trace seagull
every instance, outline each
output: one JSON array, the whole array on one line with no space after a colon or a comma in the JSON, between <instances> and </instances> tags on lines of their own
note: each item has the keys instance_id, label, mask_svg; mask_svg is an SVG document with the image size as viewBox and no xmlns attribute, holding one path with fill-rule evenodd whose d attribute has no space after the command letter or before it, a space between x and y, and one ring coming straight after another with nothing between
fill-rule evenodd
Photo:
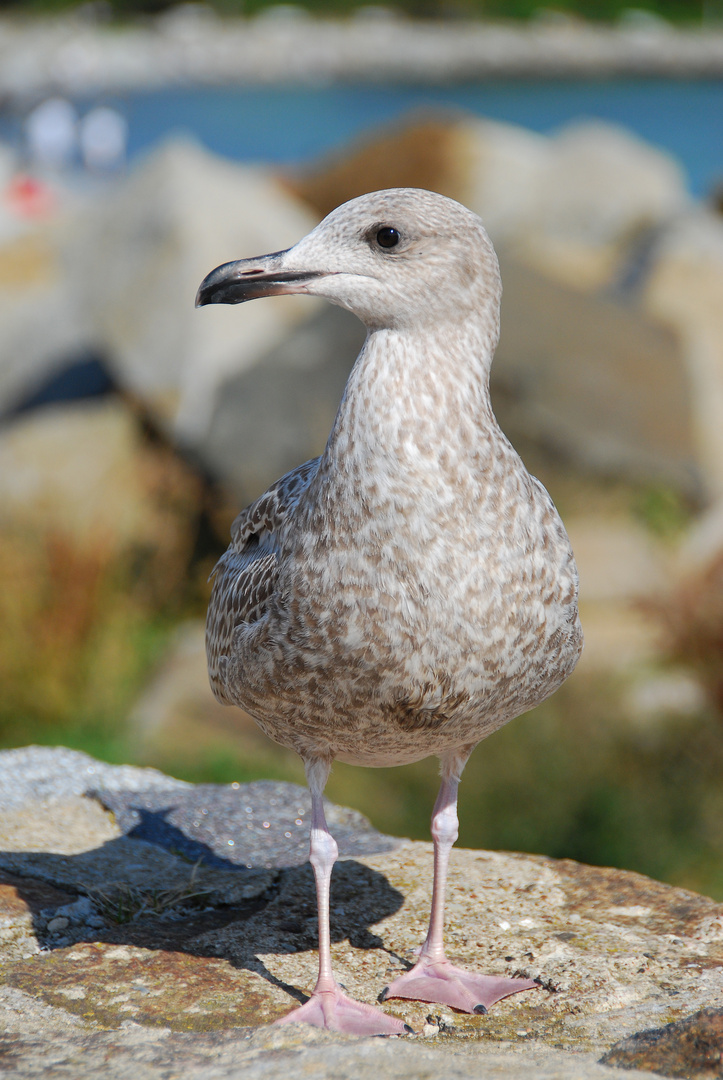
<instances>
[{"instance_id":1,"label":"seagull","mask_svg":"<svg viewBox=\"0 0 723 1080\"><path fill-rule=\"evenodd\" d=\"M338 849L324 818L323 793L333 760L374 767L401 765L437 755L441 764L441 785L433 812L434 875L429 930L413 967L386 987L378 999L415 999L481 1015L500 998L538 986L533 980L470 973L446 959L443 937L446 880L451 849L458 836L457 791L464 765L480 740L554 693L575 667L583 646L577 606L578 575L569 541L549 493L527 470L495 420L489 394L490 367L499 336L501 281L495 252L479 218L458 202L423 189L394 189L365 194L340 206L291 249L220 265L207 276L198 290L196 305L229 304L289 293L320 296L353 312L367 327L366 340L350 374L324 453L286 474L235 518L230 546L216 567L206 626L210 684L219 702L244 708L270 738L300 754L312 798L310 860L316 880L320 972L310 999L279 1022L301 1022L358 1035L401 1034L412 1029L382 1009L350 998L333 978L330 947L329 888Z\"/></svg>"}]
</instances>

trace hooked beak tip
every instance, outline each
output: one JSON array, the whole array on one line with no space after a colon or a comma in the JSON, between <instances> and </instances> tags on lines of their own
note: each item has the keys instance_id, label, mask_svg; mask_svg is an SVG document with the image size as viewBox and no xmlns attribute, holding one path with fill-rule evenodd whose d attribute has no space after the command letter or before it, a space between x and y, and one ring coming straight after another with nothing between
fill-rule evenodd
<instances>
[{"instance_id":1,"label":"hooked beak tip","mask_svg":"<svg viewBox=\"0 0 723 1080\"><path fill-rule=\"evenodd\" d=\"M318 277L325 276L321 271L282 270L284 252L277 252L261 258L225 263L211 271L200 285L195 300L195 307L202 307L211 304L237 304L261 297L306 292L308 283Z\"/></svg>"}]
</instances>

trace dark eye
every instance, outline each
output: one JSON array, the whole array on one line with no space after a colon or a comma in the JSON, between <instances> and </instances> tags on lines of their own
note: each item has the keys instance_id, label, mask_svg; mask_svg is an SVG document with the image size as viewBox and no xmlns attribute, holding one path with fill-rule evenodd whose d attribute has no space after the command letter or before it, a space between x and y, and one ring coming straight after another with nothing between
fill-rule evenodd
<instances>
[{"instance_id":1,"label":"dark eye","mask_svg":"<svg viewBox=\"0 0 723 1080\"><path fill-rule=\"evenodd\" d=\"M389 249L395 247L400 241L401 237L399 231L392 227L385 226L378 229L375 239L379 246L385 249Z\"/></svg>"}]
</instances>

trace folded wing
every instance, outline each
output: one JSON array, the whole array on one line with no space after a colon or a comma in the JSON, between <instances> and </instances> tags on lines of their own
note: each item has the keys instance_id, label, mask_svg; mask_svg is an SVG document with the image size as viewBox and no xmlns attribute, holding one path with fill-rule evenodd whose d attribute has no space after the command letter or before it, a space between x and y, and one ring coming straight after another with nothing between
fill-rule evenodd
<instances>
[{"instance_id":1,"label":"folded wing","mask_svg":"<svg viewBox=\"0 0 723 1080\"><path fill-rule=\"evenodd\" d=\"M214 583L209 605L206 628L206 644L210 683L215 696L224 704L235 703L223 678L222 658L228 656L232 646L234 630L241 625L256 622L264 615L277 586L281 538L301 498L317 471L320 458L315 458L289 472L237 516L231 528L232 542L213 570Z\"/></svg>"}]
</instances>

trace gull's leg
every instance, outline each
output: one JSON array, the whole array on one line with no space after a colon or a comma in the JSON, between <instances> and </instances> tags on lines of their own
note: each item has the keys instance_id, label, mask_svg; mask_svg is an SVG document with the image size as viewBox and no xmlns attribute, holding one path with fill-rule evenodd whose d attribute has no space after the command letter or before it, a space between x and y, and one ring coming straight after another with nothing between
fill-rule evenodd
<instances>
[{"instance_id":1,"label":"gull's leg","mask_svg":"<svg viewBox=\"0 0 723 1080\"><path fill-rule=\"evenodd\" d=\"M481 975L454 966L446 959L443 941L445 898L448 866L451 849L458 837L457 794L460 776L473 747L468 747L441 758L442 781L432 816L431 832L434 844L434 875L431 916L427 936L420 952L419 960L412 969L392 982L380 995L380 1002L390 998L403 998L447 1005L464 1012L483 1014L496 1001L520 991L535 988L538 984L531 980Z\"/></svg>"},{"instance_id":2,"label":"gull's leg","mask_svg":"<svg viewBox=\"0 0 723 1080\"><path fill-rule=\"evenodd\" d=\"M338 847L327 826L323 806L323 792L330 769L330 760L313 759L305 762L306 773L312 799L312 816L310 838L310 860L315 874L318 912L319 970L317 982L310 998L304 1005L281 1018L277 1023L303 1022L332 1030L361 1035L384 1035L409 1033L413 1030L404 1023L373 1006L356 1001L345 994L334 979L331 965L329 903L331 871L338 855Z\"/></svg>"}]
</instances>

